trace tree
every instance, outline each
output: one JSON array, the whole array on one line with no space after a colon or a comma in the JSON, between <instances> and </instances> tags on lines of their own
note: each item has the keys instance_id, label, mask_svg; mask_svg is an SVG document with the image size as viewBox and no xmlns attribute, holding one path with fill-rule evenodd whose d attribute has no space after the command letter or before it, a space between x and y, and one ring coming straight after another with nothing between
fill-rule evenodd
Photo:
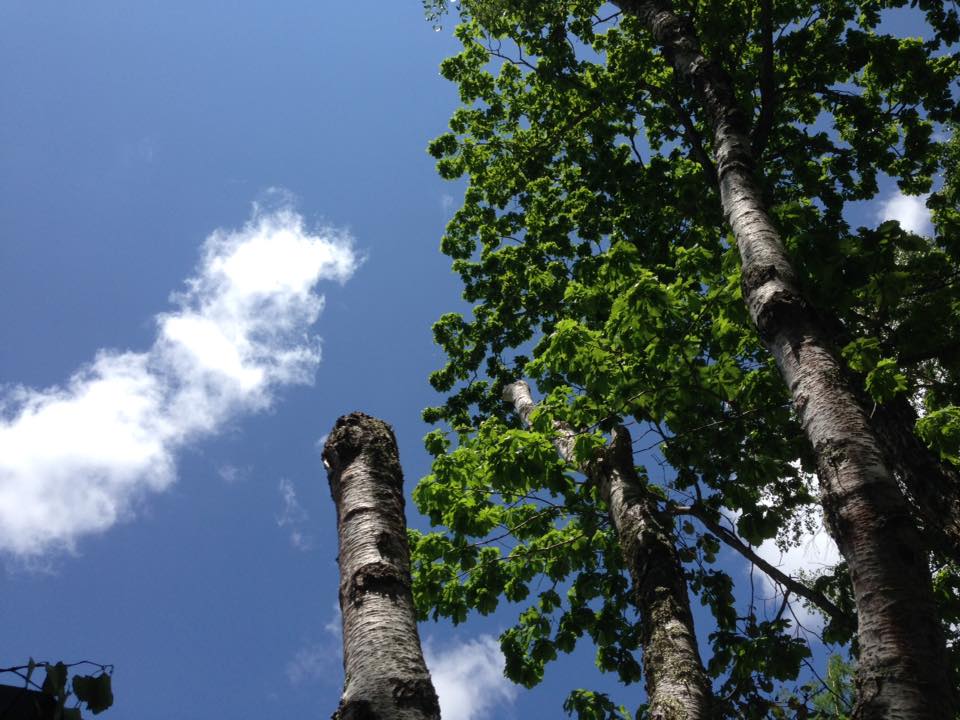
<instances>
[{"instance_id":1,"label":"tree","mask_svg":"<svg viewBox=\"0 0 960 720\"><path fill-rule=\"evenodd\" d=\"M341 577L339 599L342 614L345 688L334 717L338 720L362 720L366 718L395 718L399 720L439 720L439 703L422 655L411 598L409 550L405 533L403 479L394 435L388 424L359 412L340 417L324 445L323 458L336 508L339 543L338 563Z\"/></svg>"},{"instance_id":2,"label":"tree","mask_svg":"<svg viewBox=\"0 0 960 720\"><path fill-rule=\"evenodd\" d=\"M442 240L474 306L472 320L447 314L434 330L451 361L431 380L450 397L425 417L456 429L458 448L450 453L437 434L427 440L438 461L416 495L423 509L451 530L444 545L432 536L417 553L423 603L443 615L490 607L465 536L485 536L498 522L515 519L510 503L540 487L562 498L569 536L586 534L585 519L596 498L560 479L545 485L524 457L509 469L485 445L535 444L497 404L501 388L526 375L545 393L543 432L555 421L607 433L626 419L652 425L676 477L662 491L665 512L691 508L703 527L691 527L696 552L710 556L723 515L737 514L737 532L750 543L791 533L819 493L827 526L839 545L846 565L815 582L837 608L857 607L857 717L940 717L955 704L936 593L931 589L931 558L940 589L956 567L960 508L955 458L937 444L953 445L959 320L956 227L950 225L950 185L930 202L939 214L934 238L917 236L892 223L853 230L844 217L848 203L877 196L879 175L890 175L906 193L923 193L951 156L933 132L958 116L951 94L958 75L956 10L921 1L930 39L900 39L878 32L882 10L905 2L692 2L676 12L665 2L623 2L604 16L597 2L463 2L462 53L444 62L442 72L459 84L464 106L430 148L444 177L469 176L465 199ZM758 633L752 609L744 623L731 616L730 577L697 565L690 581L717 617L710 668L733 697L791 676L803 651L783 642L773 657L785 659L759 683L743 643L782 642L782 617ZM541 547L528 535L511 533L522 544L508 554L520 584L537 572L527 555ZM449 507L472 503L489 521L470 524L439 508L441 495ZM486 471L493 497L457 474L457 463ZM528 662L547 631L520 620ZM625 623L614 637L596 633L600 645L628 652L632 641ZM450 562L472 572L461 593L444 568ZM826 636L845 641L849 626L833 621ZM556 576L591 571L587 559ZM616 541L612 533L597 540L590 553ZM521 478L506 487L495 471Z\"/></svg>"},{"instance_id":3,"label":"tree","mask_svg":"<svg viewBox=\"0 0 960 720\"><path fill-rule=\"evenodd\" d=\"M621 425L613 429L611 443L603 451L581 465L583 474L593 483L608 510L612 527L616 532L623 562L633 582L634 602L640 610L641 622L639 642L643 654L650 716L656 718L687 718L691 720L711 717L713 703L710 683L701 660L684 576L672 532L672 520L661 511L655 499L640 480L635 468L629 431ZM510 403L525 425L531 425L535 406L527 383L519 381L504 388L504 400ZM561 422L556 421L554 443L562 460L577 466L576 430Z\"/></svg>"}]
</instances>

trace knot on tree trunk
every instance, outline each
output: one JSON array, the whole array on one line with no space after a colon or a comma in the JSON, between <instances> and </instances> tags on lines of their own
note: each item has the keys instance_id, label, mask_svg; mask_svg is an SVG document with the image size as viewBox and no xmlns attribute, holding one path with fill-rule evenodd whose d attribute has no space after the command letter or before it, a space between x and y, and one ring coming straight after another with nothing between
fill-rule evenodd
<instances>
[{"instance_id":1,"label":"knot on tree trunk","mask_svg":"<svg viewBox=\"0 0 960 720\"><path fill-rule=\"evenodd\" d=\"M339 417L324 445L322 457L324 465L327 470L332 494L335 501L340 498L342 471L362 454L366 455L370 466L391 479L389 483L398 490L402 490L403 476L396 452L396 439L391 427L388 423L361 412L355 412Z\"/></svg>"}]
</instances>

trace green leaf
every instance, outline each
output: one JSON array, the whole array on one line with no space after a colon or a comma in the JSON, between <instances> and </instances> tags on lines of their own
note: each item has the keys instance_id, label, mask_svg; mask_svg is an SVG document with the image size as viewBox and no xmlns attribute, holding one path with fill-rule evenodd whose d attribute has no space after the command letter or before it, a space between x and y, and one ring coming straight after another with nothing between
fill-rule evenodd
<instances>
[{"instance_id":1,"label":"green leaf","mask_svg":"<svg viewBox=\"0 0 960 720\"><path fill-rule=\"evenodd\" d=\"M960 407L951 406L932 411L918 421L916 426L918 434L925 443L939 454L941 458L954 464L960 466Z\"/></svg>"},{"instance_id":2,"label":"green leaf","mask_svg":"<svg viewBox=\"0 0 960 720\"><path fill-rule=\"evenodd\" d=\"M907 380L905 375L899 370L895 361L889 358L885 358L878 361L875 367L866 376L866 389L874 400L879 403L887 402L907 389Z\"/></svg>"}]
</instances>

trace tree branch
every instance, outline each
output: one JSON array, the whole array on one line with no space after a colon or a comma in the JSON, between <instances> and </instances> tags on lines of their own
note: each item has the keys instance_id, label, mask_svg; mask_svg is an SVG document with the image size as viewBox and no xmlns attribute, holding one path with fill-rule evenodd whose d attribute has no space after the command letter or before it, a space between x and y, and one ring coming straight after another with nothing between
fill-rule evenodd
<instances>
[{"instance_id":1,"label":"tree branch","mask_svg":"<svg viewBox=\"0 0 960 720\"><path fill-rule=\"evenodd\" d=\"M688 515L696 518L710 531L731 548L765 572L770 578L784 587L787 591L804 598L823 610L838 626L851 627L850 618L838 607L822 593L790 577L758 555L732 531L724 527L709 515L703 506L695 504L690 506L673 506L672 511L678 515Z\"/></svg>"},{"instance_id":2,"label":"tree branch","mask_svg":"<svg viewBox=\"0 0 960 720\"><path fill-rule=\"evenodd\" d=\"M703 139L693 122L689 113L685 111L678 97L667 92L663 94L667 103L675 113L684 131L684 136L691 147L692 154L696 160L702 167L710 183L715 185L718 180L717 171L704 146Z\"/></svg>"},{"instance_id":3,"label":"tree branch","mask_svg":"<svg viewBox=\"0 0 960 720\"><path fill-rule=\"evenodd\" d=\"M761 106L759 115L752 133L751 143L754 156L759 158L766 147L773 124L776 106L776 88L774 70L773 11L773 0L762 0L760 17L762 41L761 67L758 81L761 97Z\"/></svg>"}]
</instances>

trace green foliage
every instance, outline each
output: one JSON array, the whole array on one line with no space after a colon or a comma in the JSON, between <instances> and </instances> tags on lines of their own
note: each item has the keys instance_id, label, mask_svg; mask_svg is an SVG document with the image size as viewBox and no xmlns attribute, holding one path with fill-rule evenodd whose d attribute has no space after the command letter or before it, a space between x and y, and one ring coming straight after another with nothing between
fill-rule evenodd
<instances>
[{"instance_id":1,"label":"green foliage","mask_svg":"<svg viewBox=\"0 0 960 720\"><path fill-rule=\"evenodd\" d=\"M504 600L517 606L518 620L501 638L510 678L527 686L538 682L552 659L587 637L596 647L597 665L628 683L639 679L637 628L618 545L596 487L577 470L600 456L612 427L625 421L637 429L634 446L672 469L655 483L645 476L646 490L664 509L696 499L718 520L735 514L737 533L752 545L773 538L788 545L809 517L815 463L779 376L751 325L741 298L738 256L722 217L711 161L712 141L688 96L636 20L593 1L460 0L457 34L463 51L443 62L440 73L458 86L462 105L429 149L442 177L468 179L463 201L440 242L462 280L470 315L446 314L434 325L434 338L448 359L429 379L444 401L423 413L428 422L443 425L425 439L435 463L413 498L439 531L412 535L416 603L422 615L464 621L471 611L492 612ZM950 130L960 117L954 98L960 67L955 45L960 34L956 11L936 2L914 4L928 22L928 39L899 38L879 30L884 12L907 4L900 0L772 3L772 63L761 17L764 2L698 0L688 7L703 49L729 72L751 128L763 189L808 295L831 332L851 375L874 404L924 403L916 433L948 462L960 456L960 202L960 139ZM733 715L762 718L790 708L780 700L810 655L780 616L758 617L753 606L743 610L733 578L716 567L718 540L690 523L680 547L691 589L712 614L710 667ZM844 218L850 203L877 198L880 178L890 176L908 194L928 193L938 173L945 183L928 201L936 227L932 238L907 232L894 221L853 229ZM543 398L530 429L500 400L504 386L525 377ZM607 697L585 690L573 692L564 708L583 717L619 717L620 710ZM846 612L853 608L845 566L809 580ZM576 429L574 466L565 466L554 448L558 424ZM849 626L827 626L827 639L847 644ZM424 4L437 22L454 7L432 1Z\"/></svg>"},{"instance_id":2,"label":"green foliage","mask_svg":"<svg viewBox=\"0 0 960 720\"><path fill-rule=\"evenodd\" d=\"M615 705L606 694L581 689L577 689L572 691L564 702L563 708L570 716L575 715L580 720L631 720L631 715L625 707Z\"/></svg>"},{"instance_id":3,"label":"green foliage","mask_svg":"<svg viewBox=\"0 0 960 720\"><path fill-rule=\"evenodd\" d=\"M960 467L960 408L953 406L947 406L931 412L917 421L917 432L927 445L939 453L940 457Z\"/></svg>"},{"instance_id":4,"label":"green foliage","mask_svg":"<svg viewBox=\"0 0 960 720\"><path fill-rule=\"evenodd\" d=\"M811 694L810 703L813 713L807 716L814 720L849 720L853 706L853 676L854 668L852 664L844 661L841 656L834 654L829 657L823 683L809 683L805 689Z\"/></svg>"}]
</instances>

